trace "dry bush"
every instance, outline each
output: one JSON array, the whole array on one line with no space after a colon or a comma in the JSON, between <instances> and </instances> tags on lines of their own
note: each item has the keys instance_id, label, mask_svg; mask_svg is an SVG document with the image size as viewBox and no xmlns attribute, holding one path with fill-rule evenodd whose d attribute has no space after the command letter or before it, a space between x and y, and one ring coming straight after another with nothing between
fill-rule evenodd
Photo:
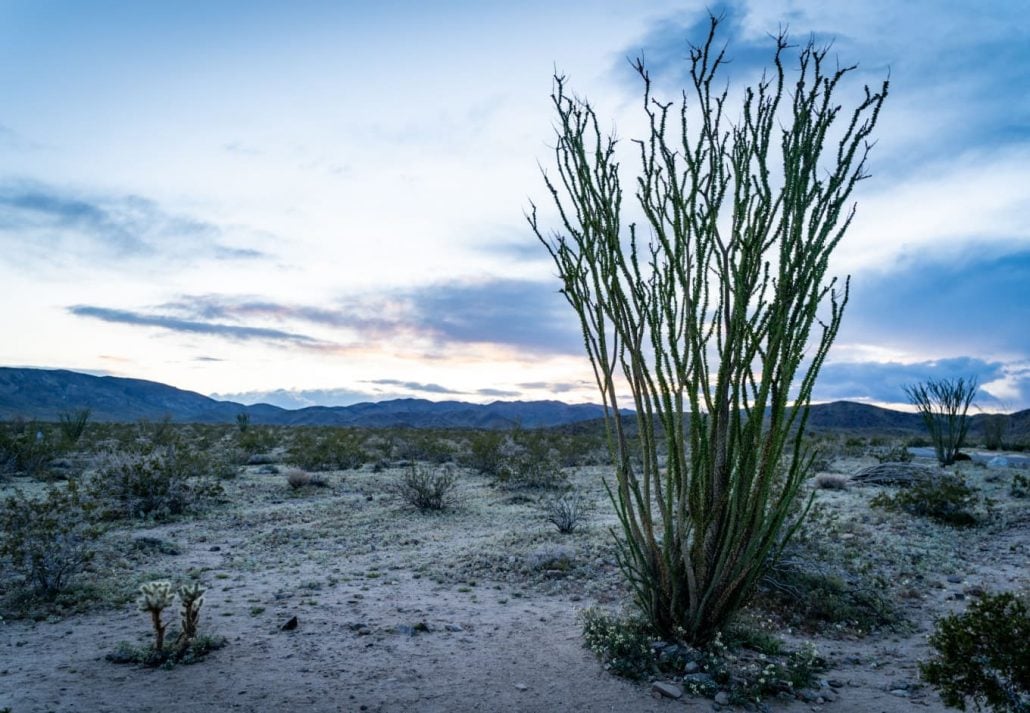
<instances>
[{"instance_id":1,"label":"dry bush","mask_svg":"<svg viewBox=\"0 0 1030 713\"><path fill-rule=\"evenodd\" d=\"M817 476L814 480L814 484L817 489L834 490L846 490L848 487L848 478L844 476L833 474L824 473Z\"/></svg>"}]
</instances>

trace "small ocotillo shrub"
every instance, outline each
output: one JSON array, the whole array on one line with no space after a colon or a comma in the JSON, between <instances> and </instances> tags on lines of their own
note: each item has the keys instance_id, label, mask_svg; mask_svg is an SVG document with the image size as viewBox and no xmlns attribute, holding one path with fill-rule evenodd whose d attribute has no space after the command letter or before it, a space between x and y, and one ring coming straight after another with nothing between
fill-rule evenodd
<instances>
[{"instance_id":1,"label":"small ocotillo shrub","mask_svg":"<svg viewBox=\"0 0 1030 713\"><path fill-rule=\"evenodd\" d=\"M1030 612L1025 601L1009 592L985 596L974 602L964 614L947 616L939 620L929 642L934 651L933 658L919 666L922 678L936 688L945 704L964 711L970 700L978 711L986 708L1001 713L1027 713L1030 709Z\"/></svg>"},{"instance_id":2,"label":"small ocotillo shrub","mask_svg":"<svg viewBox=\"0 0 1030 713\"><path fill-rule=\"evenodd\" d=\"M968 380L959 378L954 380L948 379L930 379L923 383L912 385L905 388L910 401L917 409L923 418L928 431L939 462L946 466L953 464L965 440L970 421L967 413L979 385L975 378Z\"/></svg>"},{"instance_id":3,"label":"small ocotillo shrub","mask_svg":"<svg viewBox=\"0 0 1030 713\"><path fill-rule=\"evenodd\" d=\"M589 510L588 503L581 497L573 493L566 493L556 497L542 501L541 507L548 522L554 525L560 533L567 534L573 533L583 522Z\"/></svg>"}]
</instances>

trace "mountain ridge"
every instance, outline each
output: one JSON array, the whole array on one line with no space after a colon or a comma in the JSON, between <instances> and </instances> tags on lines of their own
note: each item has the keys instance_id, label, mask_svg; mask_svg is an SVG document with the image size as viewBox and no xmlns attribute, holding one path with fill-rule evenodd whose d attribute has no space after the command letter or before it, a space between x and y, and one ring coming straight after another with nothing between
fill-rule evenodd
<instances>
[{"instance_id":1,"label":"mountain ridge","mask_svg":"<svg viewBox=\"0 0 1030 713\"><path fill-rule=\"evenodd\" d=\"M503 429L519 425L526 428L554 427L601 419L604 411L598 404L569 404L555 400L527 401L497 401L487 404L407 398L340 406L313 406L297 409L286 409L268 404L245 405L237 402L217 400L202 394L151 381L113 376L96 376L68 370L0 367L0 420L23 418L56 422L60 414L88 407L95 421L126 422L167 418L180 423L232 423L240 413L246 413L253 424L294 426L317 425L370 427L455 428ZM814 430L866 430L905 432L923 431L921 416L847 400L811 406L807 428ZM1030 409L1010 415L1016 430L1022 432L1030 421ZM973 416L973 428L981 417Z\"/></svg>"}]
</instances>

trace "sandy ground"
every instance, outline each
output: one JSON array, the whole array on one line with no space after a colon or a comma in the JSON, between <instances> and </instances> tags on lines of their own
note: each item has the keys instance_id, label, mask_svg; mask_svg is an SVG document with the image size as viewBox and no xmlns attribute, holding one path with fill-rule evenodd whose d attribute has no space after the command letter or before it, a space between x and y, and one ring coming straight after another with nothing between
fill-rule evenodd
<instances>
[{"instance_id":1,"label":"sandy ground","mask_svg":"<svg viewBox=\"0 0 1030 713\"><path fill-rule=\"evenodd\" d=\"M8 620L0 625L0 711L7 705L14 713L134 711L629 711L712 710L709 699L654 699L649 684L635 684L610 676L583 645L576 611L593 604L614 605L625 600L606 529L611 517L599 484L601 468L579 468L572 478L597 504L585 531L560 536L530 502L535 495L498 490L482 477L464 474L461 505L451 513L430 515L407 509L382 486L400 471L329 473L329 487L292 493L282 475L264 474L252 467L227 485L229 502L195 518L153 527L113 530L103 540L110 553L91 576L132 580L197 578L208 587L201 631L226 637L229 644L196 665L154 670L110 663L104 657L119 641L146 642L148 622L131 604L45 621ZM1027 589L1030 522L1023 504L1006 512L1003 525L962 532L870 511L866 487L839 492L819 491L826 508L851 517L834 535L849 547L858 539L901 561L893 547L918 550L918 581L903 606L915 625L910 633L815 638L815 642L832 667L821 678L835 684L832 702L770 701L773 710L945 711L935 692L919 685L916 662L926 655L925 637L935 616L966 607L971 586L993 591ZM135 554L131 542L144 535L174 544L179 554ZM543 563L556 548L573 556L571 571L551 571ZM300 624L292 632L280 629L294 615ZM837 466L845 471L862 465L857 462Z\"/></svg>"}]
</instances>

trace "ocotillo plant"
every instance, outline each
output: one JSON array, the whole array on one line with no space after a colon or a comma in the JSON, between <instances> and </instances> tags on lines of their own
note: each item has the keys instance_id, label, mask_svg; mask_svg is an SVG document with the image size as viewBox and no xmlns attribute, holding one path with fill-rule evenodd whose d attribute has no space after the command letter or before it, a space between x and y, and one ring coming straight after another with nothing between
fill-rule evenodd
<instances>
[{"instance_id":1,"label":"ocotillo plant","mask_svg":"<svg viewBox=\"0 0 1030 713\"><path fill-rule=\"evenodd\" d=\"M540 225L535 205L527 219L557 265L564 295L578 316L587 352L604 404L617 483L609 490L620 521L619 563L634 590L636 602L659 634L703 644L746 602L763 570L800 522L792 506L814 458L802 441L813 385L837 332L848 295L848 280L826 279L829 258L853 219L852 191L865 174L870 139L889 86L866 91L844 117L833 95L853 67L833 66L827 51L810 43L799 50L797 78L788 90L784 62L790 46L784 33L776 39L773 70L745 92L738 123L725 119L728 90L718 91L716 78L727 59L714 43L719 20L713 17L706 42L690 50L690 84L681 106L656 100L645 63L637 61L650 135L636 143L642 165L635 192L648 231L645 245L635 224L623 225L620 174L615 137L604 135L593 106L568 92L564 76L554 77L557 178L543 175L560 215L563 229L550 234ZM619 414L628 394L637 415L635 436Z\"/></svg>"},{"instance_id":2,"label":"ocotillo plant","mask_svg":"<svg viewBox=\"0 0 1030 713\"><path fill-rule=\"evenodd\" d=\"M174 594L170 583L166 581L153 581L141 585L140 589L141 595L138 601L140 610L150 614L155 637L154 651L159 655L163 652L165 630L167 625L162 621L162 613L164 609L171 605L174 600Z\"/></svg>"},{"instance_id":3,"label":"ocotillo plant","mask_svg":"<svg viewBox=\"0 0 1030 713\"><path fill-rule=\"evenodd\" d=\"M962 376L957 379L930 379L925 382L905 387L906 394L922 416L931 437L937 459L943 466L951 465L963 444L969 428L968 411L979 385L975 377L967 381Z\"/></svg>"}]
</instances>

